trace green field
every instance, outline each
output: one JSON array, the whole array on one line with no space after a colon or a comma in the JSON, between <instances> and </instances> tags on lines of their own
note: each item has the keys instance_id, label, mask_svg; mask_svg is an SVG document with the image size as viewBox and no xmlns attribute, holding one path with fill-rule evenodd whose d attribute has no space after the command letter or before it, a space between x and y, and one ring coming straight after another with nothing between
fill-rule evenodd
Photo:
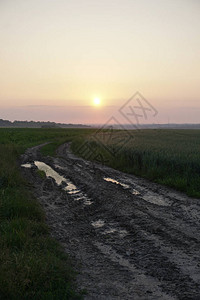
<instances>
[{"instance_id":1,"label":"green field","mask_svg":"<svg viewBox=\"0 0 200 300\"><path fill-rule=\"evenodd\" d=\"M106 130L99 134L93 129L6 129L0 128L0 245L1 249L0 256L0 299L77 299L81 298L74 292L73 283L74 273L71 267L69 258L64 253L62 248L49 235L49 231L45 223L44 213L37 201L30 192L30 186L21 175L19 165L19 156L29 147L46 142L52 142L41 150L43 154L55 155L56 148L61 144L68 141L72 141L71 149L78 155L98 161L103 161L108 165L125 172L132 173L175 188L192 196L200 197L200 130L146 130L132 131L129 142L124 145L126 133L122 131L115 131L111 132ZM83 150L86 145L90 147L91 155L86 154ZM43 173L37 175L43 178Z\"/></svg>"},{"instance_id":2,"label":"green field","mask_svg":"<svg viewBox=\"0 0 200 300\"><path fill-rule=\"evenodd\" d=\"M80 145L84 143L83 139L75 140L72 144L73 151L84 157L105 162L105 164L122 171L140 176L151 180L177 189L184 192L193 197L200 197L200 130L150 130L143 130L131 131L131 136L128 135L128 142L126 143L126 131L106 131L87 136L87 145L91 150L87 154L80 150Z\"/></svg>"}]
</instances>

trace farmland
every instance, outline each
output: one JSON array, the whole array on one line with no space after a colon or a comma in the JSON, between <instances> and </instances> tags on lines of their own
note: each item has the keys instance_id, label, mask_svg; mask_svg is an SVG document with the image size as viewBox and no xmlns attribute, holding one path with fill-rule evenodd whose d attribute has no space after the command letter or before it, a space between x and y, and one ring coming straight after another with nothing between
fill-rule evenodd
<instances>
[{"instance_id":1,"label":"farmland","mask_svg":"<svg viewBox=\"0 0 200 300\"><path fill-rule=\"evenodd\" d=\"M0 296L4 299L61 299L78 299L82 297L76 293L73 286L73 281L75 277L75 273L72 269L70 258L66 255L60 245L50 236L47 224L44 211L37 200L30 191L33 187L20 172L20 157L27 148L47 142L52 142L41 149L42 155L58 156L63 155L62 150L56 154L56 149L62 144L70 142L72 151L80 156L103 163L117 170L143 177L151 180L177 189L195 197L200 197L200 159L199 155L200 141L200 130L148 130L132 131L128 142L124 143L126 132L105 130L97 133L95 129L9 129L0 129L0 215L1 219L0 230L0 245L2 250L0 254ZM40 187L42 182L47 180L42 172L35 172L36 186ZM76 214L77 229L88 216L83 214L83 210ZM53 197L53 193L62 199L63 196L49 186L49 197ZM120 199L126 199L127 191L116 190ZM100 168L96 174L94 170L95 183L98 187L99 174L103 171ZM91 197L95 193L100 197L91 185L87 190ZM82 175L74 171L71 177L75 180ZM115 193L114 185L110 195L105 196L108 201ZM90 148L89 157L87 152L83 151L85 145ZM67 169L70 173L70 158L67 158ZM86 171L84 184L88 185L87 173ZM107 185L99 182L99 189ZM123 203L119 202L120 212L123 207ZM153 214L155 208L148 205ZM144 213L146 209L146 204L142 204ZM183 214L186 224L188 217ZM97 208L97 213L101 212L101 208ZM131 205L125 200L124 205ZM91 215L95 215L95 207ZM155 230L161 225L157 224ZM40 195L42 200L45 195ZM167 234L171 234L170 228ZM77 182L84 180L80 178ZM63 203L67 203L64 198ZM79 214L82 219L78 219ZM161 208L158 208L160 214ZM109 201L104 204L108 205Z\"/></svg>"},{"instance_id":2,"label":"farmland","mask_svg":"<svg viewBox=\"0 0 200 300\"><path fill-rule=\"evenodd\" d=\"M44 155L55 155L56 148L63 143L68 141L72 143L71 147L74 152L84 158L98 161L106 164L121 171L134 174L177 189L186 193L191 196L200 197L200 130L169 130L163 129L130 131L130 135L127 139L127 134L118 130L114 131L104 130L103 133L93 129L0 129L0 135L1 147L13 147L18 153L22 153L27 148L39 143L48 142L52 142L41 150ZM90 148L89 155L84 153L81 148L86 143ZM112 138L109 137L112 133Z\"/></svg>"},{"instance_id":3,"label":"farmland","mask_svg":"<svg viewBox=\"0 0 200 300\"><path fill-rule=\"evenodd\" d=\"M127 137L127 132L119 131L110 132L105 130L103 133L97 133L87 136L87 145L92 149L89 153L90 160L98 158L110 166L121 171L140 176L151 180L177 189L186 193L191 196L200 197L200 130L148 130L130 131L131 135ZM74 140L72 147L73 151L77 154L77 149L79 149L78 153L83 157L87 158L83 151L80 150L80 145L85 144L83 140ZM126 137L128 142L124 144Z\"/></svg>"}]
</instances>

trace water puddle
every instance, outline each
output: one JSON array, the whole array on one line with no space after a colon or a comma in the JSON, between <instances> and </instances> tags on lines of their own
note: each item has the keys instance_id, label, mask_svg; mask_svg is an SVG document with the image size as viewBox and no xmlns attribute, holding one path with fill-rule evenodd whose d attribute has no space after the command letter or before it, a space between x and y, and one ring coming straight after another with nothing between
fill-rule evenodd
<instances>
[{"instance_id":1,"label":"water puddle","mask_svg":"<svg viewBox=\"0 0 200 300\"><path fill-rule=\"evenodd\" d=\"M131 188L130 185L122 183L114 179L108 177L104 177L103 179L108 182L110 182L121 186L125 189L131 189ZM133 195L140 195L140 192L135 189L132 189L132 191L131 191Z\"/></svg>"},{"instance_id":2,"label":"water puddle","mask_svg":"<svg viewBox=\"0 0 200 300\"><path fill-rule=\"evenodd\" d=\"M135 189L133 189L132 194L135 195L140 195L140 192Z\"/></svg>"},{"instance_id":3,"label":"water puddle","mask_svg":"<svg viewBox=\"0 0 200 300\"><path fill-rule=\"evenodd\" d=\"M130 187L130 186L126 184L121 183L118 181L114 179L106 177L104 177L104 179L105 181L113 183L121 186L125 189L131 188Z\"/></svg>"},{"instance_id":4,"label":"water puddle","mask_svg":"<svg viewBox=\"0 0 200 300\"><path fill-rule=\"evenodd\" d=\"M66 184L66 186L62 189L72 196L75 201L79 200L83 201L84 205L91 205L92 203L92 201L77 188L70 180L59 174L48 165L43 162L39 161L35 161L34 163L37 168L42 171L45 172L46 176L54 179L57 185L59 186L63 184ZM25 164L20 166L27 168L30 168L34 165L29 164ZM57 164L56 167L58 167Z\"/></svg>"},{"instance_id":5,"label":"water puddle","mask_svg":"<svg viewBox=\"0 0 200 300\"><path fill-rule=\"evenodd\" d=\"M53 178L56 181L57 185L60 185L64 182L66 182L66 179L62 176L60 175L49 166L43 162L37 161L34 162L38 169L45 172L46 176L49 177Z\"/></svg>"},{"instance_id":6,"label":"water puddle","mask_svg":"<svg viewBox=\"0 0 200 300\"><path fill-rule=\"evenodd\" d=\"M160 194L157 192L152 191L151 189L138 184L134 181L131 179L127 178L124 180L127 180L128 184L133 185L135 186L137 190L142 191L142 193L140 193L140 198L141 198L146 201L153 204L161 206L171 206L172 202L169 198L170 197L165 197L164 195Z\"/></svg>"},{"instance_id":7,"label":"water puddle","mask_svg":"<svg viewBox=\"0 0 200 300\"><path fill-rule=\"evenodd\" d=\"M32 165L28 163L26 164L22 164L21 167L28 168L32 168Z\"/></svg>"},{"instance_id":8,"label":"water puddle","mask_svg":"<svg viewBox=\"0 0 200 300\"><path fill-rule=\"evenodd\" d=\"M82 192L79 192L78 195L75 195L74 200L78 201L82 200L84 196Z\"/></svg>"},{"instance_id":9,"label":"water puddle","mask_svg":"<svg viewBox=\"0 0 200 300\"><path fill-rule=\"evenodd\" d=\"M102 220L100 219L96 221L94 221L91 223L94 228L100 228L104 226L105 224L106 223Z\"/></svg>"},{"instance_id":10,"label":"water puddle","mask_svg":"<svg viewBox=\"0 0 200 300\"><path fill-rule=\"evenodd\" d=\"M63 189L69 193L67 194L75 194L80 193L80 189L79 191L76 186L69 181L65 179L65 181L67 184L67 186Z\"/></svg>"},{"instance_id":11,"label":"water puddle","mask_svg":"<svg viewBox=\"0 0 200 300\"><path fill-rule=\"evenodd\" d=\"M161 195L150 190L145 189L138 185L134 183L130 182L130 185L128 184L121 183L118 181L114 179L108 177L104 177L104 180L121 186L125 189L130 189L131 193L134 195L140 195L141 198L146 201L150 203L155 204L161 206L170 206L172 202ZM139 189L137 190L136 189L132 189L132 185L137 186L135 187ZM142 195L138 190L140 190L142 189Z\"/></svg>"}]
</instances>

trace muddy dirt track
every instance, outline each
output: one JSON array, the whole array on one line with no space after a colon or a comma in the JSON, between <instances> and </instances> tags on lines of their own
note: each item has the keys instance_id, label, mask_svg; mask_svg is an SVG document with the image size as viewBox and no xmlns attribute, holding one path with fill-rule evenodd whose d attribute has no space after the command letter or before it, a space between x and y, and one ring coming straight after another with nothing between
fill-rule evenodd
<instances>
[{"instance_id":1,"label":"muddy dirt track","mask_svg":"<svg viewBox=\"0 0 200 300\"><path fill-rule=\"evenodd\" d=\"M131 300L144 299L200 299L200 200L191 198L167 188L133 176L75 157L69 150L69 143L58 148L58 157L41 157L38 146L27 150L22 157L22 164L31 163L27 167L22 168L23 173L33 185L35 194L45 210L48 223L51 229L52 235L64 245L66 252L70 254L74 262L74 268L80 271L77 281L79 287L87 289L86 299L100 299L104 300L115 299ZM44 180L37 175L36 168L41 169L51 176Z\"/></svg>"}]
</instances>

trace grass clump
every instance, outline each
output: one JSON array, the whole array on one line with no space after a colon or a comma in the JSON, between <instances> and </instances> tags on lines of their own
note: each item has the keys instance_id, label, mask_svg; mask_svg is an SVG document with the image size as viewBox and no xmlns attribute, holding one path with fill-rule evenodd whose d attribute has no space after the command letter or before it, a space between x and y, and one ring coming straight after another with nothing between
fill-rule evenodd
<instances>
[{"instance_id":1,"label":"grass clump","mask_svg":"<svg viewBox=\"0 0 200 300\"><path fill-rule=\"evenodd\" d=\"M46 173L44 171L37 169L36 171L38 175L41 179L45 179L46 177Z\"/></svg>"}]
</instances>

